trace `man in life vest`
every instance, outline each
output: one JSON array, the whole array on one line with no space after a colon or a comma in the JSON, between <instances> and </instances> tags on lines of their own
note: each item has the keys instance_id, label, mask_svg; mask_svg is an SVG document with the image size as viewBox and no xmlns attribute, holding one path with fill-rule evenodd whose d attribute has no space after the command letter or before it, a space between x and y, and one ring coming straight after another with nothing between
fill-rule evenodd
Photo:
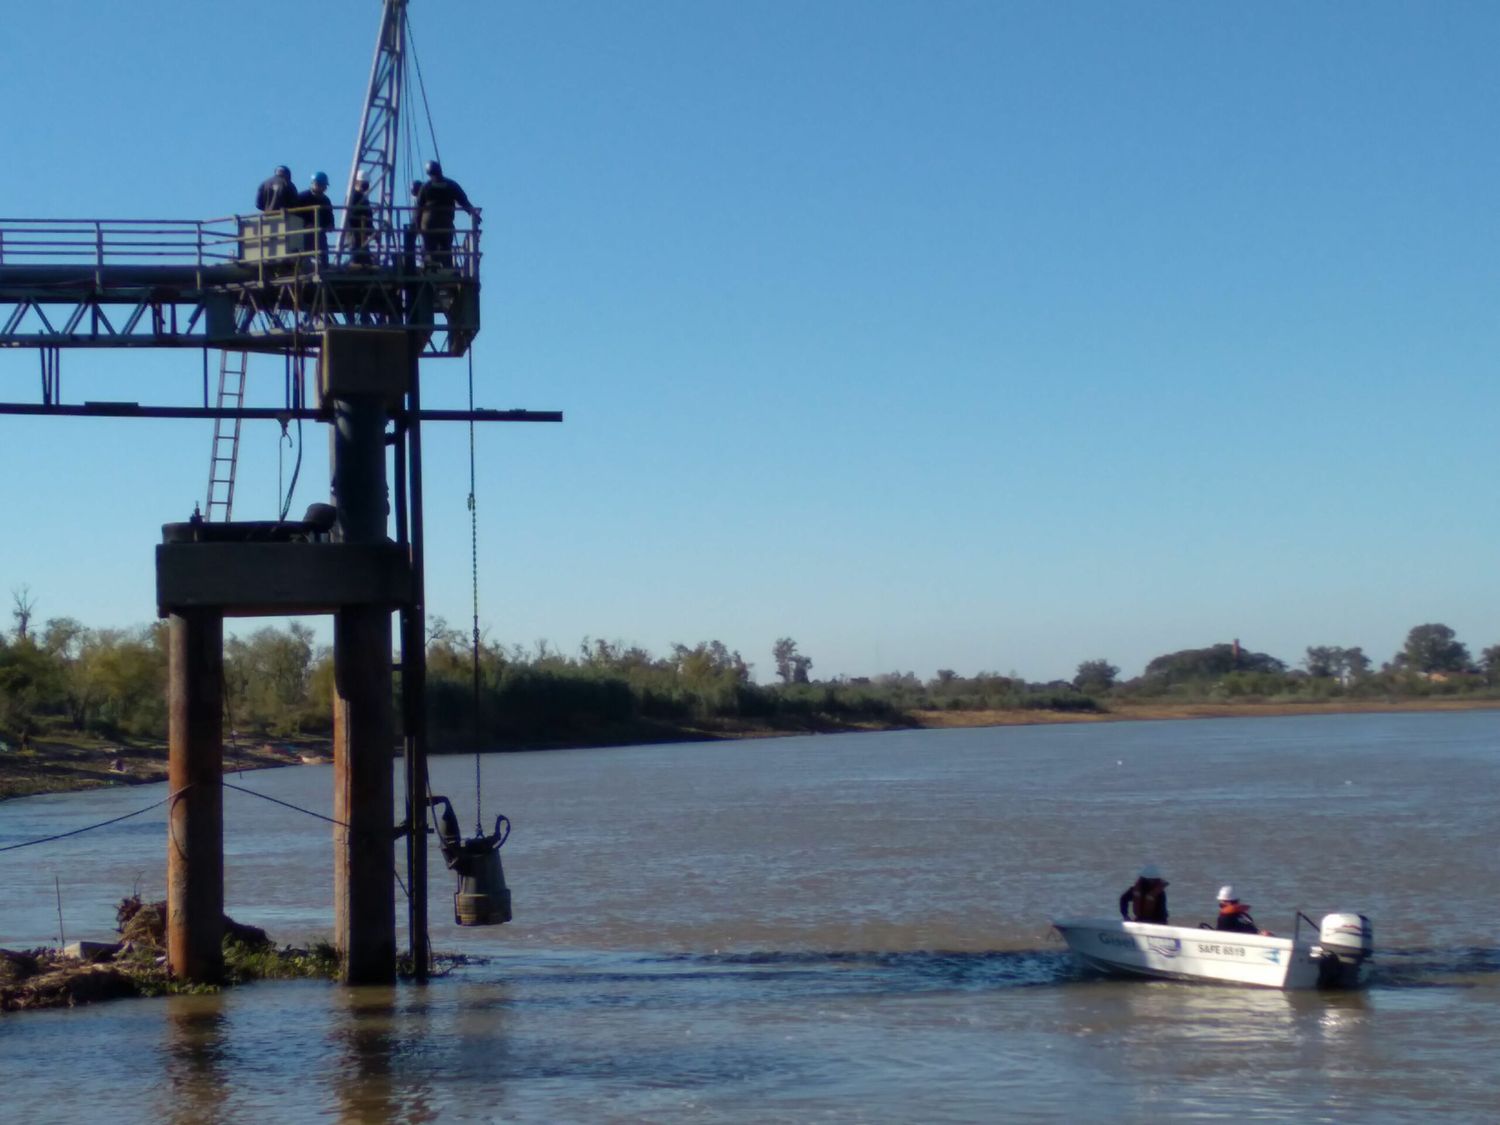
<instances>
[{"instance_id":1,"label":"man in life vest","mask_svg":"<svg viewBox=\"0 0 1500 1125\"><path fill-rule=\"evenodd\" d=\"M1240 902L1232 885L1224 885L1219 889L1217 898L1219 908L1216 929L1220 931L1255 934L1261 932L1249 913L1249 906Z\"/></svg>"},{"instance_id":2,"label":"man in life vest","mask_svg":"<svg viewBox=\"0 0 1500 1125\"><path fill-rule=\"evenodd\" d=\"M1163 925L1168 924L1168 912L1166 890L1168 884L1155 864L1149 864L1142 868L1135 883L1121 894L1119 904L1123 919Z\"/></svg>"}]
</instances>

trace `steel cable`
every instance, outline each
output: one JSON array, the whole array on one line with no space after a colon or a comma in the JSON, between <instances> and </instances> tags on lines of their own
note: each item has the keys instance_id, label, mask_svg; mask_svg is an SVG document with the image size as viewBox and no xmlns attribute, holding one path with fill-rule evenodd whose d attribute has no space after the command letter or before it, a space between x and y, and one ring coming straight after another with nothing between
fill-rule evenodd
<instances>
[{"instance_id":1,"label":"steel cable","mask_svg":"<svg viewBox=\"0 0 1500 1125\"><path fill-rule=\"evenodd\" d=\"M473 618L472 623L472 655L473 701L472 727L475 760L476 820L476 837L483 836L481 745L481 694L479 600L477 541L476 461L475 444L473 347L468 350L469 459L470 487L467 503L470 515L471 529L471 569Z\"/></svg>"},{"instance_id":2,"label":"steel cable","mask_svg":"<svg viewBox=\"0 0 1500 1125\"><path fill-rule=\"evenodd\" d=\"M157 808L180 795L183 790L179 790L152 804L120 816L78 829L0 847L0 852L7 852L75 836L109 826L140 815Z\"/></svg>"}]
</instances>

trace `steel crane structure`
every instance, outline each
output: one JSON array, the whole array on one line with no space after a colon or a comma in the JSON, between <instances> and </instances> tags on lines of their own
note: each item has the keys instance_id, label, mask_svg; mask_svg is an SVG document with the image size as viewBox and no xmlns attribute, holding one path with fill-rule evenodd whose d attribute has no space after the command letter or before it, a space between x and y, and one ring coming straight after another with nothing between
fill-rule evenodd
<instances>
[{"instance_id":1,"label":"steel crane structure","mask_svg":"<svg viewBox=\"0 0 1500 1125\"><path fill-rule=\"evenodd\" d=\"M170 619L169 961L176 973L195 981L219 977L223 898L223 618L332 613L335 675L334 922L346 982L389 981L395 974L394 838L405 837L412 949L419 976L427 967L425 640L422 423L433 421L562 421L558 411L425 411L420 403L423 360L467 355L480 326L480 243L477 222L455 225L451 255L429 261L419 251L412 207L397 203L411 39L406 0L385 0L350 180L366 174L375 221L372 235L351 241L347 223L323 231L294 210L203 221L0 219L0 347L36 349L42 362L39 400L0 402L0 416L190 418L216 422L208 515L229 514L239 429L245 420L314 421L331 425L331 504L315 504L301 521L211 522L199 517L165 525L156 560L158 613ZM70 348L202 348L202 394L198 403L65 402L60 357ZM406 811L393 833L391 614L399 614L400 737L405 759ZM280 405L246 405L243 359L252 353L282 356L288 372ZM223 350L218 401L210 403L208 349Z\"/></svg>"}]
</instances>

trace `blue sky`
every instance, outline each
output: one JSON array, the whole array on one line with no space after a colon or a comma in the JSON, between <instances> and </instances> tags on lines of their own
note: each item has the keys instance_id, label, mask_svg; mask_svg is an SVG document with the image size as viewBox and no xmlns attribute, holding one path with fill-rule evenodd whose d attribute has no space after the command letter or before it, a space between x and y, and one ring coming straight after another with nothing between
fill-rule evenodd
<instances>
[{"instance_id":1,"label":"blue sky","mask_svg":"<svg viewBox=\"0 0 1500 1125\"><path fill-rule=\"evenodd\" d=\"M479 432L482 621L496 639L573 648L585 634L649 647L719 638L769 674L774 639L794 636L819 675L994 670L1049 680L1101 656L1135 675L1153 655L1232 639L1295 663L1309 644L1361 645L1378 663L1420 622L1447 622L1474 651L1500 641L1495 585L1500 514L1484 468L1499 415L1496 264L1500 7L1477 3L693 3L412 1L411 12L445 166L486 212L485 328L474 353L481 405L566 410L564 426L492 426ZM380 9L376 0L224 2L59 2L7 11L0 67L7 174L0 182L0 215L206 218L249 209L255 186L277 162L346 179ZM121 626L152 618L152 544L206 491L208 425L2 417L0 588L29 584L41 613ZM459 624L469 620L466 432L453 426L428 436L429 605ZM198 353L64 354L65 396L190 403L200 394ZM267 423L247 428L237 516L270 519L276 505L279 431ZM0 352L0 398L37 399L37 358ZM430 363L423 392L429 405L463 405L465 368ZM327 491L323 434L312 426L296 509ZM280 368L262 359L250 373L268 403L280 392Z\"/></svg>"}]
</instances>

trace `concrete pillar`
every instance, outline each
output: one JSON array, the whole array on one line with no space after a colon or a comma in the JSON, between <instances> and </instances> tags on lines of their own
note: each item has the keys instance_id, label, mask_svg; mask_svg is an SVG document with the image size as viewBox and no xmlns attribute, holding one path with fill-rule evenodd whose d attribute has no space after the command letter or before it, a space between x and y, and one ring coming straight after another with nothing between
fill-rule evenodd
<instances>
[{"instance_id":1,"label":"concrete pillar","mask_svg":"<svg viewBox=\"0 0 1500 1125\"><path fill-rule=\"evenodd\" d=\"M223 684L223 618L214 610L193 610L171 615L169 629L169 787L173 797L169 804L168 897L167 937L169 966L180 978L195 982L216 982L222 977L223 861L222 747Z\"/></svg>"},{"instance_id":2,"label":"concrete pillar","mask_svg":"<svg viewBox=\"0 0 1500 1125\"><path fill-rule=\"evenodd\" d=\"M335 942L343 957L342 980L353 985L394 981L396 953L394 889L395 856L393 758L394 736L392 697L390 610L376 607L354 607L336 612L334 646L335 691L334 708L335 819L343 823L334 829ZM335 399L332 441L334 501L344 542L369 543L387 539L387 501L384 403L376 396L352 395Z\"/></svg>"}]
</instances>

